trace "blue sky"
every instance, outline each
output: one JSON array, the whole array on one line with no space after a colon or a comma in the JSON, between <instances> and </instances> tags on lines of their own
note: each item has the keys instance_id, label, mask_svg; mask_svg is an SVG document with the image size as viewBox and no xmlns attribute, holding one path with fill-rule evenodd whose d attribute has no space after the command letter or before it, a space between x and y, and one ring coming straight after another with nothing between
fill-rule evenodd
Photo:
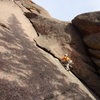
<instances>
[{"instance_id":1,"label":"blue sky","mask_svg":"<svg viewBox=\"0 0 100 100\"><path fill-rule=\"evenodd\" d=\"M50 14L51 16L61 20L67 21L71 21L73 18L79 14L87 12L98 11L100 11L100 0L31 0L34 2L46 9Z\"/></svg>"}]
</instances>

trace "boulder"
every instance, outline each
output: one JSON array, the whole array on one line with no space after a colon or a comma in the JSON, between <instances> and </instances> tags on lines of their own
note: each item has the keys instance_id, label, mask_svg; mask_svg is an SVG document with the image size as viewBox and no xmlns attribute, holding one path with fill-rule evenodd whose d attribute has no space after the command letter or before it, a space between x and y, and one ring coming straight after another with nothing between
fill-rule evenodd
<instances>
[{"instance_id":1,"label":"boulder","mask_svg":"<svg viewBox=\"0 0 100 100\"><path fill-rule=\"evenodd\" d=\"M89 49L89 51L91 54L92 55L98 58L100 58L100 50Z\"/></svg>"},{"instance_id":2,"label":"boulder","mask_svg":"<svg viewBox=\"0 0 100 100\"><path fill-rule=\"evenodd\" d=\"M73 25L78 29L82 32L80 33L83 33L85 35L90 34L94 34L100 32L100 12L99 11L97 12L93 12L81 14L75 17L72 21Z\"/></svg>"},{"instance_id":3,"label":"boulder","mask_svg":"<svg viewBox=\"0 0 100 100\"><path fill-rule=\"evenodd\" d=\"M97 34L94 34L84 37L84 41L87 46L93 49L100 50L100 33L95 33Z\"/></svg>"}]
</instances>

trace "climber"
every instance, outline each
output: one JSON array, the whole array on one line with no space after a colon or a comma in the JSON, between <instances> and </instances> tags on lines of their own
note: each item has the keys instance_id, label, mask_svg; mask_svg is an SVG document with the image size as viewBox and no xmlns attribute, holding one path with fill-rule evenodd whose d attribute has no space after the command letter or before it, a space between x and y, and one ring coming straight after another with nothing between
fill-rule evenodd
<instances>
[{"instance_id":1,"label":"climber","mask_svg":"<svg viewBox=\"0 0 100 100\"><path fill-rule=\"evenodd\" d=\"M65 54L63 58L61 60L62 63L65 67L67 71L70 71L70 68L72 68L71 64L73 64L73 62L69 56L68 58L68 54Z\"/></svg>"}]
</instances>

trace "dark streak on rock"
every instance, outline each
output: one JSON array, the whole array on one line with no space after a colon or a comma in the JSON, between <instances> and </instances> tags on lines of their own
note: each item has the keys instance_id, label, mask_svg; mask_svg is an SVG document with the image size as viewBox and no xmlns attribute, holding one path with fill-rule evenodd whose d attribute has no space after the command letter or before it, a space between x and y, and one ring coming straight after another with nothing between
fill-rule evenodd
<instances>
[{"instance_id":1,"label":"dark streak on rock","mask_svg":"<svg viewBox=\"0 0 100 100\"><path fill-rule=\"evenodd\" d=\"M0 23L0 27L1 26L9 30L11 29L2 23Z\"/></svg>"}]
</instances>

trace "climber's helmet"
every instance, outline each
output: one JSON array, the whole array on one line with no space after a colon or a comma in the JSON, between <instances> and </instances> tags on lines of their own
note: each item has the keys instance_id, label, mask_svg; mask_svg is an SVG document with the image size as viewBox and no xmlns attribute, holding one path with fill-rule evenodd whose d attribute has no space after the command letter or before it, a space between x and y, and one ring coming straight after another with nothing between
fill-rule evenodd
<instances>
[{"instance_id":1,"label":"climber's helmet","mask_svg":"<svg viewBox=\"0 0 100 100\"><path fill-rule=\"evenodd\" d=\"M68 57L68 54L63 55L66 56Z\"/></svg>"}]
</instances>

